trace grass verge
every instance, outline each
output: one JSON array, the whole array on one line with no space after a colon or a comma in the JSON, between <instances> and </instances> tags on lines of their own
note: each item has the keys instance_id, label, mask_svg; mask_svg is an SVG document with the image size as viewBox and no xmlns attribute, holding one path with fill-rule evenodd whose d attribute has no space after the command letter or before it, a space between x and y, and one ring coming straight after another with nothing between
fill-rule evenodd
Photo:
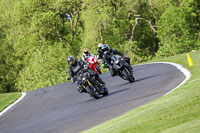
<instances>
[{"instance_id":1,"label":"grass verge","mask_svg":"<svg viewBox=\"0 0 200 133\"><path fill-rule=\"evenodd\" d=\"M21 93L16 92L14 93L0 93L0 112L8 106L17 100L21 95Z\"/></svg>"},{"instance_id":2,"label":"grass verge","mask_svg":"<svg viewBox=\"0 0 200 133\"><path fill-rule=\"evenodd\" d=\"M196 133L200 131L200 52L197 51L189 53L195 65L193 67L189 67L188 64L186 54L160 59L156 59L150 62L173 62L179 64L183 66L191 72L192 76L186 83L168 95L163 96L160 98L148 104L142 106L126 113L124 115L120 116L88 130L83 133L133 133L131 132L138 133L156 133L160 132L165 133Z\"/></svg>"}]
</instances>

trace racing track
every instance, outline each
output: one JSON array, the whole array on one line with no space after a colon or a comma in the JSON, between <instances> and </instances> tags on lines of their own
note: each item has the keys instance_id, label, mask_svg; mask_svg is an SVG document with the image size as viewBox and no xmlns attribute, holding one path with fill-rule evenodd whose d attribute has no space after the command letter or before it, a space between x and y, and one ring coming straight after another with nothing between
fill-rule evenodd
<instances>
[{"instance_id":1,"label":"racing track","mask_svg":"<svg viewBox=\"0 0 200 133\"><path fill-rule=\"evenodd\" d=\"M120 115L132 109L147 103L165 94L174 88L178 85L185 79L185 75L181 72L174 66L167 64L150 64L135 66L133 67L136 80L133 84L118 77L111 77L110 73L106 73L101 76L106 83L109 90L109 95L103 98L96 100L86 94L79 93L76 89L76 84L64 83L53 86L40 89L28 92L24 99L18 103L0 117L0 133L76 133L84 130Z\"/></svg>"}]
</instances>

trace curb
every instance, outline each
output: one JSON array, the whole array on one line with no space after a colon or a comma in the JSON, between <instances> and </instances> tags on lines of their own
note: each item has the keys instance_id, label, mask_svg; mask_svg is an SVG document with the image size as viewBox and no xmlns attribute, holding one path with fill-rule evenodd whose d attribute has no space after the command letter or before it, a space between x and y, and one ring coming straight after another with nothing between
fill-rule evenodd
<instances>
[{"instance_id":1,"label":"curb","mask_svg":"<svg viewBox=\"0 0 200 133\"><path fill-rule=\"evenodd\" d=\"M164 64L168 64L174 66L182 72L186 77L179 85L170 91L165 94L164 96L169 94L174 91L174 90L178 88L182 85L188 80L191 78L191 74L190 71L183 67L182 65L171 62L154 62L150 63L145 63L148 64L160 64L158 63ZM139 64L141 65L137 65L135 66L146 65L144 64Z\"/></svg>"},{"instance_id":2,"label":"curb","mask_svg":"<svg viewBox=\"0 0 200 133\"><path fill-rule=\"evenodd\" d=\"M26 95L26 93L24 92L20 93L22 94L20 98L13 103L7 107L1 112L0 111L0 116L1 116L7 111L11 108L16 104L22 100Z\"/></svg>"}]
</instances>

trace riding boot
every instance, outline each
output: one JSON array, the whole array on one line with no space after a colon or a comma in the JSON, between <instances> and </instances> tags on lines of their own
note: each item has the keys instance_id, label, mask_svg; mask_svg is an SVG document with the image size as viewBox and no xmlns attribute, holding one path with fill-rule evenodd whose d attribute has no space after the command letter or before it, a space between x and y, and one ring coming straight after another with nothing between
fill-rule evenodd
<instances>
[{"instance_id":1,"label":"riding boot","mask_svg":"<svg viewBox=\"0 0 200 133\"><path fill-rule=\"evenodd\" d=\"M116 74L113 69L114 68L110 68L111 75L113 78Z\"/></svg>"}]
</instances>

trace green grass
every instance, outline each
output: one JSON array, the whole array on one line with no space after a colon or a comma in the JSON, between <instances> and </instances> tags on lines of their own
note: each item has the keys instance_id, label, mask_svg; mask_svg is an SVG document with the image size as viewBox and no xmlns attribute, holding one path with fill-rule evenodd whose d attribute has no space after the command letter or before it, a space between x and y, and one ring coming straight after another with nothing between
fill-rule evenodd
<instances>
[{"instance_id":1,"label":"green grass","mask_svg":"<svg viewBox=\"0 0 200 133\"><path fill-rule=\"evenodd\" d=\"M158 62L163 61L168 62L172 62L183 65L186 68L191 72L192 76L186 83L171 93L160 98L148 104L142 106L136 109L130 111L121 116L120 116L88 130L83 133L159 133L157 132L166 133L195 133L200 132L200 52L196 51L196 52L189 53L195 65L193 67L189 67L188 64L186 54L160 59L153 60L153 62Z\"/></svg>"},{"instance_id":2,"label":"green grass","mask_svg":"<svg viewBox=\"0 0 200 133\"><path fill-rule=\"evenodd\" d=\"M16 101L14 100L17 100L21 95L21 93L16 92L14 93L0 93L0 112L5 108L14 102Z\"/></svg>"}]
</instances>

